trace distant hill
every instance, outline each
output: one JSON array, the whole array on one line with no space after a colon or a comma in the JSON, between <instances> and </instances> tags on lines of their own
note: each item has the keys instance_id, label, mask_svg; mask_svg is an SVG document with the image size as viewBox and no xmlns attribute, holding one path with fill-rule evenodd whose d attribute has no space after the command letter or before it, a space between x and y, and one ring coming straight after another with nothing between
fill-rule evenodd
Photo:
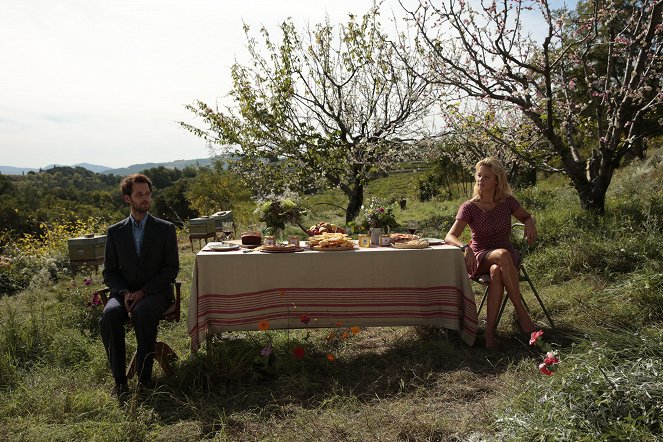
<instances>
[{"instance_id":1,"label":"distant hill","mask_svg":"<svg viewBox=\"0 0 663 442\"><path fill-rule=\"evenodd\" d=\"M137 164L122 168L111 168L106 166L87 163L79 163L69 167L82 167L96 173L102 173L123 176L133 173L137 173L143 170L163 166L167 168L172 168L183 169L189 166L199 166L203 167L212 165L212 158L201 158L203 159L183 160L178 160L170 162L160 163L151 163ZM24 168L9 166L0 166L0 173L4 175L21 175L30 171L37 172L40 170L39 168ZM40 168L46 170L59 166L64 166L57 164L51 164Z\"/></svg>"},{"instance_id":2,"label":"distant hill","mask_svg":"<svg viewBox=\"0 0 663 442\"><path fill-rule=\"evenodd\" d=\"M184 160L179 160L163 163L148 163L132 165L124 168L110 169L106 170L102 173L122 176L143 171L143 170L163 166L167 168L179 169L183 169L189 166L198 166L202 167L211 166L213 160L210 158L202 158L204 159Z\"/></svg>"}]
</instances>

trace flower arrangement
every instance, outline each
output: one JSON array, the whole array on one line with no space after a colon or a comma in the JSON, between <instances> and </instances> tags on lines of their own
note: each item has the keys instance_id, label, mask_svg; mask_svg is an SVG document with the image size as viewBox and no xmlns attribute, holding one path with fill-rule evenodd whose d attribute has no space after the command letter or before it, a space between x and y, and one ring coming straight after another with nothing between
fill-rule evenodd
<instances>
[{"instance_id":1,"label":"flower arrangement","mask_svg":"<svg viewBox=\"0 0 663 442\"><path fill-rule=\"evenodd\" d=\"M259 220L265 223L271 231L284 230L287 222L292 223L297 225L305 231L306 229L301 225L302 217L306 214L306 210L301 207L296 201L296 196L293 194L285 194L277 196L272 194L260 201L254 213L259 214Z\"/></svg>"},{"instance_id":2,"label":"flower arrangement","mask_svg":"<svg viewBox=\"0 0 663 442\"><path fill-rule=\"evenodd\" d=\"M543 375L552 376L560 361L556 353L552 350L551 346L543 341L542 337L544 333L542 330L538 330L531 333L529 344L532 346L536 346L546 352L546 355L542 363L538 365L539 370Z\"/></svg>"},{"instance_id":3,"label":"flower arrangement","mask_svg":"<svg viewBox=\"0 0 663 442\"><path fill-rule=\"evenodd\" d=\"M362 206L358 217L351 225L356 230L367 231L371 228L381 228L388 230L399 226L398 222L396 221L394 211L392 207L386 206L376 199L372 198L367 206Z\"/></svg>"}]
</instances>

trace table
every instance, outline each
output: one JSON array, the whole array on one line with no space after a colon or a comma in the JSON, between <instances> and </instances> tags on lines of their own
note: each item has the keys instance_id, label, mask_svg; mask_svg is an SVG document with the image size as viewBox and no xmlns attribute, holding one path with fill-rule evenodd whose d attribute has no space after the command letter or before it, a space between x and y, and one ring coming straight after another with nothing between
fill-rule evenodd
<instances>
[{"instance_id":1,"label":"table","mask_svg":"<svg viewBox=\"0 0 663 442\"><path fill-rule=\"evenodd\" d=\"M258 330L259 321L268 321L270 329L304 328L299 315L307 315L311 320L305 327L334 328L341 324L348 327L432 325L460 331L461 340L473 346L477 332L477 309L461 251L455 247L442 245L420 250L398 249L387 247L376 247L346 251L319 251L309 250L293 253L266 253L258 251L246 253L242 250L227 252L201 250L196 256L193 272L187 324L193 352L197 351L209 332L244 330Z\"/></svg>"}]
</instances>

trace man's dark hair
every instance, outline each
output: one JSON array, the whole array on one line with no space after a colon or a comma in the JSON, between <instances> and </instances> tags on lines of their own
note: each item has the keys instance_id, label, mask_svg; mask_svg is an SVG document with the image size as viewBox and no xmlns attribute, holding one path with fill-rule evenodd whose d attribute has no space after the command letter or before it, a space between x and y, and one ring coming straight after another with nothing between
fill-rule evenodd
<instances>
[{"instance_id":1,"label":"man's dark hair","mask_svg":"<svg viewBox=\"0 0 663 442\"><path fill-rule=\"evenodd\" d=\"M131 196L132 192L133 184L136 183L146 183L152 192L152 183L150 179L146 176L142 174L133 174L125 177L120 184L120 187L123 195Z\"/></svg>"}]
</instances>

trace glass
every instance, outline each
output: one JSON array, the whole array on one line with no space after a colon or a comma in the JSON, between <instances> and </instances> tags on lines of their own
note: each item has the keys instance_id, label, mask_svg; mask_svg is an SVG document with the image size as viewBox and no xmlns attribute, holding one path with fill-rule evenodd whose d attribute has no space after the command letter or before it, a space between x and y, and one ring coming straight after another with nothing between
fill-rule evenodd
<instances>
[{"instance_id":1,"label":"glass","mask_svg":"<svg viewBox=\"0 0 663 442\"><path fill-rule=\"evenodd\" d=\"M409 233L413 235L417 232L418 228L418 224L416 222L412 221L411 221L407 223L407 229Z\"/></svg>"},{"instance_id":2,"label":"glass","mask_svg":"<svg viewBox=\"0 0 663 442\"><path fill-rule=\"evenodd\" d=\"M234 227L233 222L222 222L222 229L224 237L224 239L232 239L234 236Z\"/></svg>"}]
</instances>

